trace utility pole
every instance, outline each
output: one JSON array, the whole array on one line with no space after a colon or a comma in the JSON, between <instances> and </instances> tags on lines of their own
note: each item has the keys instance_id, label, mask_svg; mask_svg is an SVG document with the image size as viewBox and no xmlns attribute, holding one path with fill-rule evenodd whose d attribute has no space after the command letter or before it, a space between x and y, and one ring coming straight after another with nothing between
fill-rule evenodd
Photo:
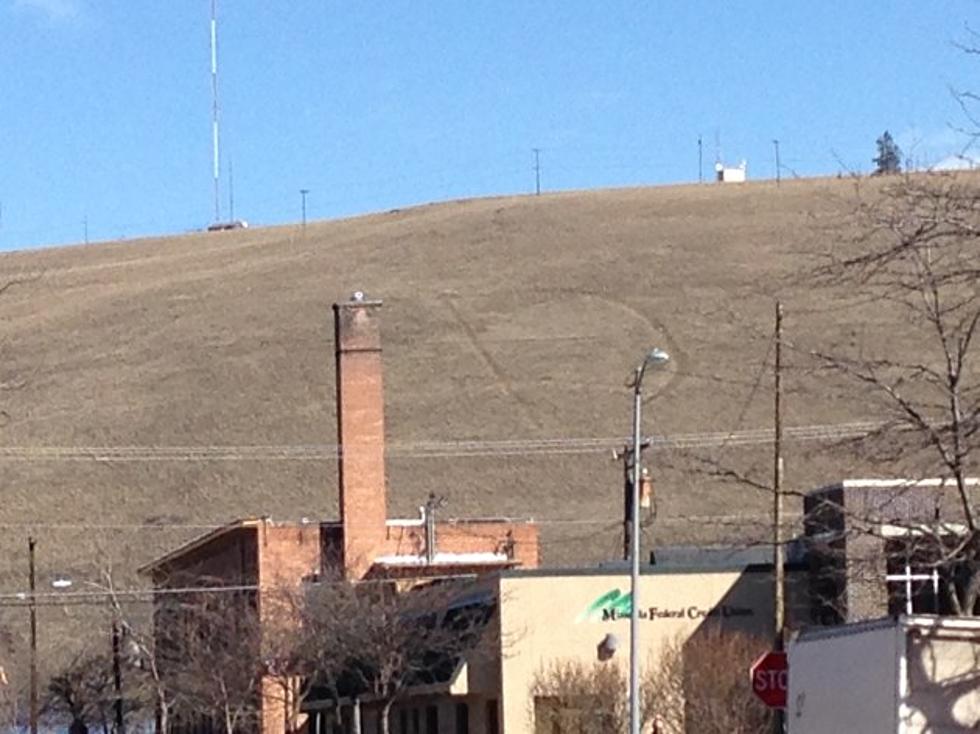
<instances>
[{"instance_id":1,"label":"utility pole","mask_svg":"<svg viewBox=\"0 0 980 734\"><path fill-rule=\"evenodd\" d=\"M86 245L89 244L88 223L88 219L86 215L83 220L84 242Z\"/></svg>"},{"instance_id":2,"label":"utility pole","mask_svg":"<svg viewBox=\"0 0 980 734\"><path fill-rule=\"evenodd\" d=\"M112 650L113 678L115 698L114 703L114 707L116 734L125 734L125 727L122 688L122 680L120 652L120 629L118 621L114 618L112 622L111 634Z\"/></svg>"},{"instance_id":3,"label":"utility pole","mask_svg":"<svg viewBox=\"0 0 980 734\"><path fill-rule=\"evenodd\" d=\"M535 195L540 195L540 159L539 155L541 150L540 148L533 148L535 160L534 168L535 174Z\"/></svg>"},{"instance_id":4,"label":"utility pole","mask_svg":"<svg viewBox=\"0 0 980 734\"><path fill-rule=\"evenodd\" d=\"M623 561L629 561L631 556L632 538L632 509L633 487L633 449L631 445L625 445L621 451L613 450L613 460L622 461L623 469L623 489L624 493L623 506L624 510L623 521ZM640 499L640 506L645 507L650 504L644 501L650 499L643 494L644 476L641 476ZM649 447L650 443L649 439L641 439L640 450L642 457L642 451Z\"/></svg>"},{"instance_id":5,"label":"utility pole","mask_svg":"<svg viewBox=\"0 0 980 734\"><path fill-rule=\"evenodd\" d=\"M697 140L698 146L698 180L699 184L703 183L703 142L702 137L703 136L699 135Z\"/></svg>"},{"instance_id":6,"label":"utility pole","mask_svg":"<svg viewBox=\"0 0 980 734\"><path fill-rule=\"evenodd\" d=\"M29 549L29 587L30 601L29 605L30 631L29 712L29 722L30 734L38 734L38 680L37 657L37 618L35 560L35 549L36 543L34 537L29 537L28 541Z\"/></svg>"},{"instance_id":7,"label":"utility pole","mask_svg":"<svg viewBox=\"0 0 980 734\"><path fill-rule=\"evenodd\" d=\"M228 166L229 172L229 222L235 223L234 198L233 162L229 156L229 162Z\"/></svg>"},{"instance_id":8,"label":"utility pole","mask_svg":"<svg viewBox=\"0 0 980 734\"><path fill-rule=\"evenodd\" d=\"M781 376L782 326L783 312L781 302L777 301L775 307L775 347L774 370L774 449L773 482L773 535L774 601L774 649L782 651L784 644L784 612L785 602L784 551L782 541L782 489L784 469L782 450L782 420L781 405L782 391ZM784 712L776 711L774 731L778 733L783 731Z\"/></svg>"},{"instance_id":9,"label":"utility pole","mask_svg":"<svg viewBox=\"0 0 980 734\"><path fill-rule=\"evenodd\" d=\"M774 138L772 142L773 142L775 150L775 158L776 180L777 186L781 185L780 184L781 176L781 166L780 159L779 140Z\"/></svg>"},{"instance_id":10,"label":"utility pole","mask_svg":"<svg viewBox=\"0 0 980 734\"><path fill-rule=\"evenodd\" d=\"M300 189L300 193L302 198L302 226L305 231L307 218L306 209L306 199L309 189Z\"/></svg>"}]
</instances>

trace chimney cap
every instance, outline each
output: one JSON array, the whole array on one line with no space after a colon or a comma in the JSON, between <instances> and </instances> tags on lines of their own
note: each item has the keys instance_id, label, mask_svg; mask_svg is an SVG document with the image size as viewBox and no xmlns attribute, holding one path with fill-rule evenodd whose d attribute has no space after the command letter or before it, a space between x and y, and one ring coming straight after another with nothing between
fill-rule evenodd
<instances>
[{"instance_id":1,"label":"chimney cap","mask_svg":"<svg viewBox=\"0 0 980 734\"><path fill-rule=\"evenodd\" d=\"M355 289L347 299L334 304L334 308L356 308L364 306L377 306L382 304L382 300L368 297L364 291Z\"/></svg>"}]
</instances>

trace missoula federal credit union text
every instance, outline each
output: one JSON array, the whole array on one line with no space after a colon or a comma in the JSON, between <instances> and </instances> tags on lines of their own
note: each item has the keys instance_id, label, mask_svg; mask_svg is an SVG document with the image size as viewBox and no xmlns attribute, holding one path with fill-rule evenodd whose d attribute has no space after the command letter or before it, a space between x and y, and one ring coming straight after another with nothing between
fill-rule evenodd
<instances>
[{"instance_id":1,"label":"missoula federal credit union text","mask_svg":"<svg viewBox=\"0 0 980 734\"><path fill-rule=\"evenodd\" d=\"M709 609L695 605L672 607L653 606L639 610L638 617L650 620L680 618L695 619L717 617L746 617L755 615L753 609L745 607L726 604L720 604ZM607 621L629 618L632 610L631 594L622 592L618 589L613 589L594 600L578 617L577 622L598 620Z\"/></svg>"}]
</instances>

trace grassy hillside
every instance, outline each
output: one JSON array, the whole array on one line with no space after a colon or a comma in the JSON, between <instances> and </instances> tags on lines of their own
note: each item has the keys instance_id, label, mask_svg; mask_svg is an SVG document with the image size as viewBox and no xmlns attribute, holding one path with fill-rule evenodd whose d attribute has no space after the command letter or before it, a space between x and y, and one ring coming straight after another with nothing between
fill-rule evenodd
<instances>
[{"instance_id":1,"label":"grassy hillside","mask_svg":"<svg viewBox=\"0 0 980 734\"><path fill-rule=\"evenodd\" d=\"M629 434L631 397L623 382L648 346L662 346L675 357L669 369L648 378L646 426L649 433L675 435L771 426L770 376L765 372L774 294L786 298L788 336L861 347L867 341L902 338L888 313L868 313L858 323L827 309L826 297L787 281L822 242L822 229L849 209L853 183L819 180L725 186L685 186L462 201L299 227L257 229L16 253L0 256L1 277L25 279L2 294L4 445L12 447L292 446L335 443L331 303L358 289L382 299L392 511L412 515L430 491L446 495L448 515L534 516L546 522L544 556L552 564L615 557L622 502L621 470L606 448L580 453L468 456L452 449L422 456L425 442L613 438ZM331 460L100 460L35 458L2 461L5 535L0 577L6 590L21 590L28 526L35 524L41 573L87 575L110 561L122 573L201 531L194 527L252 514L284 519L336 517L336 466ZM677 451L651 454L659 499L658 540L751 539L770 503L763 493L697 473ZM814 393L800 374L789 372L788 426L864 420L867 412L846 394ZM843 467L790 444L787 482L800 489L837 478ZM724 459L764 468L769 460L765 445L730 449ZM746 523L707 523L700 516L743 515Z\"/></svg>"}]
</instances>

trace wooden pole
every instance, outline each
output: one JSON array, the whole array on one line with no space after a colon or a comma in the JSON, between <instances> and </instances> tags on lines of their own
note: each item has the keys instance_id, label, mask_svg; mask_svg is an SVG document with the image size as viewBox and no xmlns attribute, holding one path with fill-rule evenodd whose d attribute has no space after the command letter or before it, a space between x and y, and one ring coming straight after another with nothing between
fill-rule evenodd
<instances>
[{"instance_id":1,"label":"wooden pole","mask_svg":"<svg viewBox=\"0 0 980 734\"><path fill-rule=\"evenodd\" d=\"M37 639L37 618L35 560L35 549L36 543L34 537L29 537L29 583L30 601L29 606L30 628L30 652L29 707L30 734L38 734L38 718L39 714L38 699Z\"/></svg>"},{"instance_id":2,"label":"wooden pole","mask_svg":"<svg viewBox=\"0 0 980 734\"><path fill-rule=\"evenodd\" d=\"M782 490L784 467L782 451L782 365L781 361L783 312L781 303L777 300L775 308L774 406L774 454L773 477L773 531L774 631L774 650L784 650L785 575L782 530ZM776 709L774 717L774 731L778 734L784 731L784 712Z\"/></svg>"},{"instance_id":3,"label":"wooden pole","mask_svg":"<svg viewBox=\"0 0 980 734\"><path fill-rule=\"evenodd\" d=\"M781 650L784 622L784 610L785 602L784 553L781 528L782 520L782 490L784 467L782 451L782 420L781 407L782 393L781 376L782 321L783 315L782 304L777 301L775 315L774 412L774 463L773 486L773 554L774 576L774 632L777 648Z\"/></svg>"}]
</instances>

